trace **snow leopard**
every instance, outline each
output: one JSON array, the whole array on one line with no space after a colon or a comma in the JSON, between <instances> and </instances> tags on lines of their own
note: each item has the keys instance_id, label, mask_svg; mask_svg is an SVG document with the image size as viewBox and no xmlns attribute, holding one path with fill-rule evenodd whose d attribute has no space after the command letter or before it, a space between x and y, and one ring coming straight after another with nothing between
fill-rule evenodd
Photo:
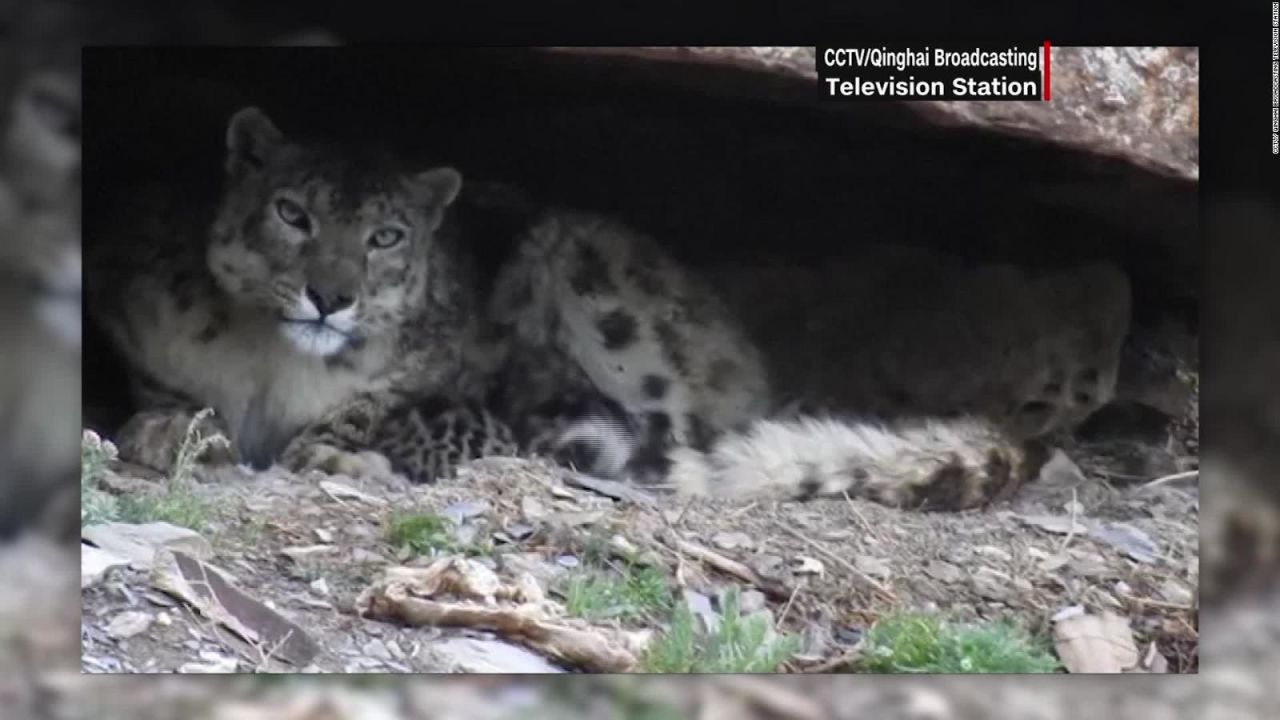
<instances>
[{"instance_id":1,"label":"snow leopard","mask_svg":"<svg viewBox=\"0 0 1280 720\"><path fill-rule=\"evenodd\" d=\"M500 340L501 356L487 407L511 426L523 452L543 452L593 475L627 478L670 487L681 493L738 498L772 496L797 499L848 494L896 506L948 510L977 507L1005 497L1035 475L1050 453L1043 437L1106 403L1113 391L1128 302L1128 280L1114 267L1099 265L1048 277L1037 288L1066 302L1063 281L1091 288L1094 302L1114 304L1083 333L1050 334L1049 353L1084 345L1097 349L1090 358L1058 358L1006 392L1010 405L1002 414L969 412L884 416L789 403L775 392L766 356L731 308L695 270L682 264L654 238L611 218L573 210L550 209L537 212L501 270L485 303L485 333ZM1051 302L1043 311L1058 312Z\"/></svg>"},{"instance_id":2,"label":"snow leopard","mask_svg":"<svg viewBox=\"0 0 1280 720\"><path fill-rule=\"evenodd\" d=\"M463 358L476 325L457 246L443 220L461 190L461 174L451 167L406 167L393 155L288 138L260 108L246 107L233 114L226 128L223 188L218 195L189 193L179 187L143 188L111 205L112 213L88 219L97 234L86 279L90 311L128 363L138 412L117 433L122 458L167 470L201 408L212 408L193 430L228 437L228 445L211 445L204 461L243 463L261 469L278 462L291 469L350 475L392 475L385 456L372 450L374 433L391 409L436 394L462 398L469 382ZM505 433L498 428L475 448L485 454L511 452Z\"/></svg>"}]
</instances>

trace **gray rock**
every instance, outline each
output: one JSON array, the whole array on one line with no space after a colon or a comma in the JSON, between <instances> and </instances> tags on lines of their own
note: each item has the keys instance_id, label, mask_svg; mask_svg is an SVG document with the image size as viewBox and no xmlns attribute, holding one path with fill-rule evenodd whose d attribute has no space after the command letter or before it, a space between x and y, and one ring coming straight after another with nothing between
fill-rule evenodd
<instances>
[{"instance_id":1,"label":"gray rock","mask_svg":"<svg viewBox=\"0 0 1280 720\"><path fill-rule=\"evenodd\" d=\"M1198 121L1199 49L1192 47L1056 47L1052 49L1052 102L924 101L906 104L927 121L942 126L966 126L1023 137L1031 137L1105 156L1112 156L1157 173L1188 180L1199 179L1199 130ZM773 75L779 89L789 80L809 88L816 77L814 47L669 47L640 49L600 48L594 52L606 54L640 54L646 59L684 65L694 71L697 65L731 67Z\"/></svg>"},{"instance_id":2,"label":"gray rock","mask_svg":"<svg viewBox=\"0 0 1280 720\"><path fill-rule=\"evenodd\" d=\"M84 589L99 584L111 570L116 568L125 567L129 564L129 560L96 547L82 544L81 549L81 588Z\"/></svg>"},{"instance_id":3,"label":"gray rock","mask_svg":"<svg viewBox=\"0 0 1280 720\"><path fill-rule=\"evenodd\" d=\"M924 574L934 579L944 583L951 584L959 582L964 578L964 575L955 565L941 561L934 560L927 563L923 569Z\"/></svg>"},{"instance_id":4,"label":"gray rock","mask_svg":"<svg viewBox=\"0 0 1280 720\"><path fill-rule=\"evenodd\" d=\"M510 577L518 577L526 573L544 587L552 586L567 574L567 570L561 566L544 560L540 554L535 552L521 553L510 552L501 554L499 558L500 568Z\"/></svg>"},{"instance_id":5,"label":"gray rock","mask_svg":"<svg viewBox=\"0 0 1280 720\"><path fill-rule=\"evenodd\" d=\"M974 591L984 598L1000 601L1008 601L1016 597L1016 588L1013 583L1013 578L1005 574L986 567L980 567L970 577L970 584Z\"/></svg>"},{"instance_id":6,"label":"gray rock","mask_svg":"<svg viewBox=\"0 0 1280 720\"><path fill-rule=\"evenodd\" d=\"M541 656L518 646L498 640L470 638L448 638L424 647L422 652L430 654L434 660L456 672L507 674L561 673L565 672Z\"/></svg>"},{"instance_id":7,"label":"gray rock","mask_svg":"<svg viewBox=\"0 0 1280 720\"><path fill-rule=\"evenodd\" d=\"M206 559L212 556L212 548L208 541L195 531L163 522L140 524L118 523L114 522L89 526L82 530L82 537L101 549L126 559L132 567L149 572L154 566L154 556L159 549L178 550L199 559Z\"/></svg>"},{"instance_id":8,"label":"gray rock","mask_svg":"<svg viewBox=\"0 0 1280 720\"><path fill-rule=\"evenodd\" d=\"M688 609L698 620L699 627L702 632L709 635L715 635L720 623L720 614L713 608L710 598L699 592L686 588L683 592L684 601Z\"/></svg>"},{"instance_id":9,"label":"gray rock","mask_svg":"<svg viewBox=\"0 0 1280 720\"><path fill-rule=\"evenodd\" d=\"M454 521L455 523L460 524L471 518L480 516L490 511L491 507L488 502L481 500L455 502L448 506L442 511L442 515Z\"/></svg>"},{"instance_id":10,"label":"gray rock","mask_svg":"<svg viewBox=\"0 0 1280 720\"><path fill-rule=\"evenodd\" d=\"M1159 554L1159 549L1146 533L1130 524L1124 523L1110 523L1098 525L1091 530L1091 536L1120 550L1133 559L1145 563L1154 563Z\"/></svg>"},{"instance_id":11,"label":"gray rock","mask_svg":"<svg viewBox=\"0 0 1280 720\"><path fill-rule=\"evenodd\" d=\"M138 611L125 611L116 615L106 627L106 631L109 636L118 640L130 638L149 629L153 621L152 615Z\"/></svg>"}]
</instances>

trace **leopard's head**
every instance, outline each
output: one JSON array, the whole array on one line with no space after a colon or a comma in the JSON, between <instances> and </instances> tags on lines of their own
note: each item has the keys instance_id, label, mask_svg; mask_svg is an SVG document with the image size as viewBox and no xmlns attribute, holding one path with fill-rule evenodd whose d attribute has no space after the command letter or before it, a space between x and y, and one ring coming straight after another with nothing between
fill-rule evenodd
<instances>
[{"instance_id":1,"label":"leopard's head","mask_svg":"<svg viewBox=\"0 0 1280 720\"><path fill-rule=\"evenodd\" d=\"M232 115L227 131L226 187L207 251L208 265L220 288L241 307L261 312L302 353L326 356L361 345L371 337L394 332L434 297L448 291L438 279L439 246L436 237L446 210L461 190L461 175L449 167L402 173L384 159L350 157L327 148L288 141L262 111L250 106Z\"/></svg>"}]
</instances>

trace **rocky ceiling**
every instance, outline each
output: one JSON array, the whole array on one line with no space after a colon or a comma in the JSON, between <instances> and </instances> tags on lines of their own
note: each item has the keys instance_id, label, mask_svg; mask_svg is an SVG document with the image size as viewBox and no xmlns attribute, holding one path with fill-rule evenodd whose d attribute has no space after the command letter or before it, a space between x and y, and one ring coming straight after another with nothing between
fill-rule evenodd
<instances>
[{"instance_id":1,"label":"rocky ceiling","mask_svg":"<svg viewBox=\"0 0 1280 720\"><path fill-rule=\"evenodd\" d=\"M886 241L929 246L982 258L1056 264L1107 258L1121 263L1133 278L1139 309L1176 310L1194 324L1199 293L1197 51L1193 49L1054 49L1054 101L1017 103L833 103L817 97L811 48L563 48L486 50L358 47L301 55L276 49L212 51L103 57L86 54L86 154L139 173L171 172L174 156L205 152L203 163L214 173L225 118L242 104L262 104L284 129L362 140L382 139L427 162L454 163L469 177L514 182L546 200L612 213L668 241L691 261L819 262L853 243ZM99 130L111 137L94 144Z\"/></svg>"}]
</instances>

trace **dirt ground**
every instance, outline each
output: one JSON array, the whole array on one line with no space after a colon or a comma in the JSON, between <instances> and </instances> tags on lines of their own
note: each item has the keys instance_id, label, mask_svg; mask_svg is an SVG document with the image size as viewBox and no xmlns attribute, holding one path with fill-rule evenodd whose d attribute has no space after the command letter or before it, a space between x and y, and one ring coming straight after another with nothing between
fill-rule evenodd
<instances>
[{"instance_id":1,"label":"dirt ground","mask_svg":"<svg viewBox=\"0 0 1280 720\"><path fill-rule=\"evenodd\" d=\"M501 582L515 584L529 576L551 599L604 548L621 548L659 568L678 597L717 599L727 587L741 587L743 603L768 612L777 631L800 636L800 649L780 670L835 673L853 667L864 631L877 620L898 611L928 611L963 621L1009 619L1045 638L1058 613L1109 611L1127 619L1138 648L1163 655L1170 673L1198 671L1199 493L1194 475L1123 487L1084 473L1060 455L1010 501L961 514L900 511L857 499L732 504L602 489L609 495L579 487L572 472L531 461L490 457L462 468L457 478L429 487L316 475L301 478L276 470L255 474L239 469L199 469L195 493L210 511L201 533L213 547L208 562L228 575L245 594L295 622L315 644L315 654L293 664L249 643L157 588L146 571L120 567L82 591L81 668L83 672L268 671L411 673L474 671L490 661L510 672L539 672L523 651L513 666L458 654L458 638L491 639L539 650L525 638L475 627L420 627L362 617L356 611L360 595L395 565L428 567L432 559L392 546L388 528L406 512L452 517L449 533ZM111 626L127 612L145 629L124 634ZM642 631L634 622L596 621L591 629ZM594 669L555 657L544 671Z\"/></svg>"}]
</instances>

